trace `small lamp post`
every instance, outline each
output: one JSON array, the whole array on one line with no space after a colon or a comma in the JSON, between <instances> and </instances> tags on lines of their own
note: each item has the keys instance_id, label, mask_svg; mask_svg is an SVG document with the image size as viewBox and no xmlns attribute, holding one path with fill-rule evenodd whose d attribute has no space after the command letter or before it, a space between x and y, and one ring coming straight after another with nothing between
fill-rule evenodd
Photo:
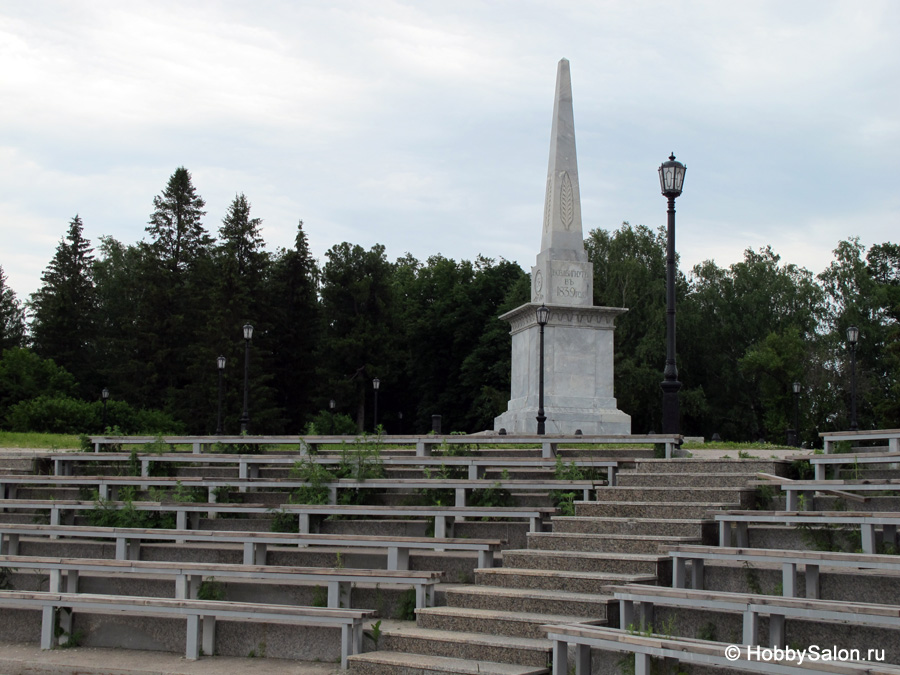
<instances>
[{"instance_id":1,"label":"small lamp post","mask_svg":"<svg viewBox=\"0 0 900 675\"><path fill-rule=\"evenodd\" d=\"M376 377L372 381L373 388L374 392L374 411L373 430L377 432L378 424L378 393L380 386L380 379Z\"/></svg>"},{"instance_id":2,"label":"small lamp post","mask_svg":"<svg viewBox=\"0 0 900 675\"><path fill-rule=\"evenodd\" d=\"M332 414L334 413L336 402L334 399L330 399L329 404L329 408Z\"/></svg>"},{"instance_id":3,"label":"small lamp post","mask_svg":"<svg viewBox=\"0 0 900 675\"><path fill-rule=\"evenodd\" d=\"M794 381L792 385L793 396L794 400L794 447L800 447L801 445L799 433L799 402L801 390L801 383L798 381Z\"/></svg>"},{"instance_id":4,"label":"small lamp post","mask_svg":"<svg viewBox=\"0 0 900 675\"><path fill-rule=\"evenodd\" d=\"M240 420L240 426L241 434L248 434L250 426L249 403L249 368L250 344L253 334L253 326L249 324L243 325L243 334L245 341L244 386L243 411Z\"/></svg>"},{"instance_id":5,"label":"small lamp post","mask_svg":"<svg viewBox=\"0 0 900 675\"><path fill-rule=\"evenodd\" d=\"M858 430L857 412L857 400L856 367L856 354L859 337L859 329L855 326L849 326L846 332L847 341L850 347L851 355L851 415L850 430L854 431Z\"/></svg>"},{"instance_id":6,"label":"small lamp post","mask_svg":"<svg viewBox=\"0 0 900 675\"><path fill-rule=\"evenodd\" d=\"M107 402L109 398L110 394L108 388L104 387L101 392L101 397L103 406L102 413L102 426L105 434L107 426Z\"/></svg>"},{"instance_id":7,"label":"small lamp post","mask_svg":"<svg viewBox=\"0 0 900 675\"><path fill-rule=\"evenodd\" d=\"M218 375L218 401L217 420L216 435L223 435L223 424L222 420L223 402L223 376L226 362L226 358L220 355L216 359Z\"/></svg>"},{"instance_id":8,"label":"small lamp post","mask_svg":"<svg viewBox=\"0 0 900 675\"><path fill-rule=\"evenodd\" d=\"M675 160L675 155L671 154L668 160L660 165L658 170L662 195L668 199L667 222L667 273L666 277L667 311L666 318L667 352L664 374L664 380L661 384L663 395L662 433L679 433L679 404L678 393L682 385L679 381L676 364L675 303L675 199L681 195L686 168L683 164Z\"/></svg>"},{"instance_id":9,"label":"small lamp post","mask_svg":"<svg viewBox=\"0 0 900 675\"><path fill-rule=\"evenodd\" d=\"M537 435L545 435L545 425L546 417L544 413L544 329L549 320L550 312L551 311L543 304L536 309L536 317L539 328L539 390L538 413L536 417L537 423Z\"/></svg>"}]
</instances>

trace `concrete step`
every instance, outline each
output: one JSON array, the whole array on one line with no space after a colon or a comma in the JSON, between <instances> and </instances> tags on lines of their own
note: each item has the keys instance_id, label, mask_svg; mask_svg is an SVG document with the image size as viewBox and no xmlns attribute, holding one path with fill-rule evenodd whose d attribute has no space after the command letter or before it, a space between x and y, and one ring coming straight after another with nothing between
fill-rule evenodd
<instances>
[{"instance_id":1,"label":"concrete step","mask_svg":"<svg viewBox=\"0 0 900 675\"><path fill-rule=\"evenodd\" d=\"M622 487L707 487L711 486L720 487L748 487L747 482L756 478L756 474L730 473L695 473L629 472L620 472L617 477L617 486Z\"/></svg>"},{"instance_id":2,"label":"concrete step","mask_svg":"<svg viewBox=\"0 0 900 675\"><path fill-rule=\"evenodd\" d=\"M663 515L670 516L674 519L697 519L709 517L710 513L723 510L733 510L742 508L739 502L584 502L575 501L576 517L615 518L658 518Z\"/></svg>"},{"instance_id":3,"label":"concrete step","mask_svg":"<svg viewBox=\"0 0 900 675\"><path fill-rule=\"evenodd\" d=\"M532 613L541 613L552 607L553 613L584 617L588 619L605 619L607 615L607 604L612 600L611 596L553 590L510 588L474 585L459 585L449 586L442 583L442 588L445 592L447 606L477 609Z\"/></svg>"},{"instance_id":4,"label":"concrete step","mask_svg":"<svg viewBox=\"0 0 900 675\"><path fill-rule=\"evenodd\" d=\"M625 462L640 459L653 459L656 455L655 451L651 448L633 447L613 448L558 448L557 455L562 457L566 460L575 458L616 459Z\"/></svg>"},{"instance_id":5,"label":"concrete step","mask_svg":"<svg viewBox=\"0 0 900 675\"><path fill-rule=\"evenodd\" d=\"M621 574L605 572L582 572L541 569L530 569L497 567L475 569L475 580L478 585L516 589L536 589L595 594L604 594L609 586L636 583L652 585L656 584L657 578L655 574Z\"/></svg>"},{"instance_id":6,"label":"concrete step","mask_svg":"<svg viewBox=\"0 0 900 675\"><path fill-rule=\"evenodd\" d=\"M544 532L528 534L528 548L534 550L551 550L638 553L658 553L660 545L701 544L701 537L689 537L642 535L600 534Z\"/></svg>"},{"instance_id":7,"label":"concrete step","mask_svg":"<svg viewBox=\"0 0 900 675\"><path fill-rule=\"evenodd\" d=\"M709 529L711 537L716 531L715 521L706 519L624 518L606 518L571 516L560 516L551 518L551 530L556 533L617 534L656 536L696 537L702 538L706 529Z\"/></svg>"},{"instance_id":8,"label":"concrete step","mask_svg":"<svg viewBox=\"0 0 900 675\"><path fill-rule=\"evenodd\" d=\"M539 612L520 612L458 607L430 607L416 610L417 625L422 628L428 628L437 630L486 633L486 634L539 639L546 637L546 632L540 629L542 625L556 623L574 623L585 622L585 618L580 616ZM548 609L552 608L552 604L548 603Z\"/></svg>"},{"instance_id":9,"label":"concrete step","mask_svg":"<svg viewBox=\"0 0 900 675\"><path fill-rule=\"evenodd\" d=\"M376 651L350 656L348 662L349 672L356 675L545 675L550 672L547 667L525 666L485 661L476 661L438 656L429 656L418 654L407 654L390 651Z\"/></svg>"},{"instance_id":10,"label":"concrete step","mask_svg":"<svg viewBox=\"0 0 900 675\"><path fill-rule=\"evenodd\" d=\"M660 459L639 459L635 461L635 471L641 473L663 473L667 474L682 473L737 473L747 475L753 475L759 472L770 473L781 476L787 476L791 463L785 460L766 458L763 451L759 451L759 457L743 458L726 458L710 459L696 458ZM734 451L735 457L739 451Z\"/></svg>"},{"instance_id":11,"label":"concrete step","mask_svg":"<svg viewBox=\"0 0 900 675\"><path fill-rule=\"evenodd\" d=\"M567 551L550 551L526 549L504 551L504 568L515 568L604 573L655 575L660 578L660 583L665 584L671 573L671 558L650 554L637 554Z\"/></svg>"},{"instance_id":12,"label":"concrete step","mask_svg":"<svg viewBox=\"0 0 900 675\"><path fill-rule=\"evenodd\" d=\"M596 495L596 502L729 502L740 503L745 509L753 506L755 502L755 489L747 487L742 488L716 487L648 487L638 486L624 487L617 486L598 489Z\"/></svg>"},{"instance_id":13,"label":"concrete step","mask_svg":"<svg viewBox=\"0 0 900 675\"><path fill-rule=\"evenodd\" d=\"M536 667L546 667L552 653L552 645L548 640L489 635L469 632L451 632L411 626L395 630L383 631L378 644L379 650L413 654L522 665Z\"/></svg>"}]
</instances>

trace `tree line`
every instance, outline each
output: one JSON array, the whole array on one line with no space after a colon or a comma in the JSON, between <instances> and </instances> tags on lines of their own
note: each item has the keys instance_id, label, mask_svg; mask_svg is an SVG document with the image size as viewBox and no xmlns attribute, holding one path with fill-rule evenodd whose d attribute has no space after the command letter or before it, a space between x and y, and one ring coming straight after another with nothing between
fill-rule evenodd
<instances>
[{"instance_id":1,"label":"tree line","mask_svg":"<svg viewBox=\"0 0 900 675\"><path fill-rule=\"evenodd\" d=\"M300 220L293 247L269 252L245 194L236 194L214 236L203 223L205 205L185 168L179 167L153 201L144 239L130 245L102 235L93 246L78 215L74 216L42 276L40 288L24 303L17 299L0 268L0 422L5 428L98 433L106 426L126 431L212 433L217 427L218 356L224 356L224 432L238 433L243 404L244 324L254 325L249 364L250 433L274 434L373 428L374 378L379 378L378 421L390 433L427 432L434 414L441 414L444 432L487 430L509 400L510 330L497 316L529 300L529 276L514 262L484 258L456 261L437 254L421 262L409 254L391 262L380 244L367 249L344 241L329 248L322 263L313 258ZM820 431L848 428L850 387L846 328L858 326L857 376L859 427L900 427L900 246L886 242L867 248L853 238L838 243L830 266L819 275L783 261L771 248L745 251L743 260L724 268L709 260L677 277L678 362L684 434L735 440L783 441L795 413L791 383L800 381L800 436L811 445ZM616 324L615 391L620 409L631 415L634 434L661 429L660 385L665 357L665 231L624 223L615 231L592 229L584 244L594 266L595 304L629 308ZM110 392L106 419L98 399L103 387Z\"/></svg>"}]
</instances>

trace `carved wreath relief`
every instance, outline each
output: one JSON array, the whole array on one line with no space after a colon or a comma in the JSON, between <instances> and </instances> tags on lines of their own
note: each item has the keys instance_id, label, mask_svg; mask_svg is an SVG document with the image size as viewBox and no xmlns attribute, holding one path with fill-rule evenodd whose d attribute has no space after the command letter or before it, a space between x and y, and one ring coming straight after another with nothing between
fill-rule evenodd
<instances>
[{"instance_id":1,"label":"carved wreath relief","mask_svg":"<svg viewBox=\"0 0 900 675\"><path fill-rule=\"evenodd\" d=\"M574 190L569 176L567 172L563 172L560 190L560 211L561 221L567 231L570 230L574 222Z\"/></svg>"},{"instance_id":2,"label":"carved wreath relief","mask_svg":"<svg viewBox=\"0 0 900 675\"><path fill-rule=\"evenodd\" d=\"M539 268L534 275L534 292L533 294L534 300L543 300L543 295L542 291L543 285L543 276L542 272Z\"/></svg>"},{"instance_id":3,"label":"carved wreath relief","mask_svg":"<svg viewBox=\"0 0 900 675\"><path fill-rule=\"evenodd\" d=\"M547 182L545 202L544 230L549 232L551 221L551 207L552 185L552 179L551 175L548 175Z\"/></svg>"}]
</instances>

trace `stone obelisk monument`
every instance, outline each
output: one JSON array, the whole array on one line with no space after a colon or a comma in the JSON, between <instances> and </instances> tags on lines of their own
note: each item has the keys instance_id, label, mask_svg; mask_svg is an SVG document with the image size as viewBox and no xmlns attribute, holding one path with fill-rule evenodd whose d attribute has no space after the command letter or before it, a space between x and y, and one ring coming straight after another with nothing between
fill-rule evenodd
<instances>
[{"instance_id":1,"label":"stone obelisk monument","mask_svg":"<svg viewBox=\"0 0 900 675\"><path fill-rule=\"evenodd\" d=\"M613 391L613 337L615 317L628 310L593 306L593 268L584 251L569 61L563 58L558 65L543 223L541 250L532 271L532 300L499 318L511 323L512 348L511 398L506 412L495 418L494 430L504 429L509 433L536 433L539 397L539 330L536 311L543 303L551 310L545 329L544 406L547 434L572 434L579 430L584 434L631 434L631 417L617 409Z\"/></svg>"}]
</instances>

